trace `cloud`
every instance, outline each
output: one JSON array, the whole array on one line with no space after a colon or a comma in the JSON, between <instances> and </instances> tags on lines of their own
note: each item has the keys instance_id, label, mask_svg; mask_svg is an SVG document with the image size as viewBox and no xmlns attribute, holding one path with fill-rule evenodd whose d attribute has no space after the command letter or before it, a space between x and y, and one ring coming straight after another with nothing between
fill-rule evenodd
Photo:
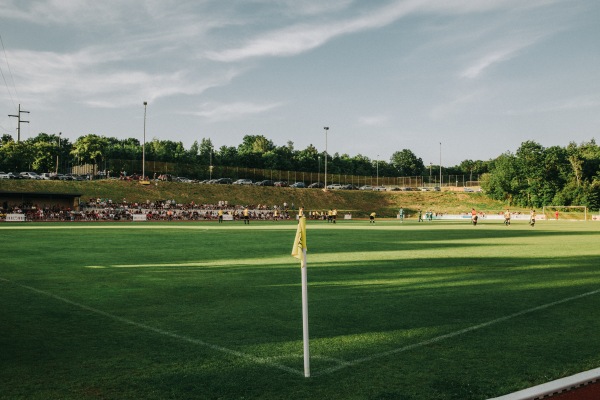
<instances>
[{"instance_id":1,"label":"cloud","mask_svg":"<svg viewBox=\"0 0 600 400\"><path fill-rule=\"evenodd\" d=\"M390 118L388 116L382 115L375 115L371 116L363 116L358 118L359 125L360 124L365 126L378 127L387 126L389 122Z\"/></svg>"},{"instance_id":2,"label":"cloud","mask_svg":"<svg viewBox=\"0 0 600 400\"><path fill-rule=\"evenodd\" d=\"M218 51L211 51L206 53L207 58L215 61L228 62L241 61L248 58L266 56L287 56L294 55L317 48L333 38L343 35L385 26L417 8L419 1L407 1L395 2L387 6L359 16L354 18L306 23L299 23L282 29L264 33L250 40L240 47Z\"/></svg>"},{"instance_id":3,"label":"cloud","mask_svg":"<svg viewBox=\"0 0 600 400\"><path fill-rule=\"evenodd\" d=\"M235 119L250 115L263 113L279 107L283 105L282 103L261 104L245 102L235 102L226 104L214 103L206 103L200 106L200 110L192 112L185 113L202 117L214 122Z\"/></svg>"},{"instance_id":4,"label":"cloud","mask_svg":"<svg viewBox=\"0 0 600 400\"><path fill-rule=\"evenodd\" d=\"M301 7L306 14L311 14L311 21L307 22L296 22L283 28L262 32L247 40L239 46L220 50L206 51L205 56L210 60L222 62L236 62L255 57L266 57L291 56L312 50L338 37L363 31L384 27L395 22L408 15L416 13L439 14L463 14L487 12L498 9L513 10L517 8L532 8L546 5L556 0L530 0L525 7L520 0L489 0L480 2L469 0L398 0L389 2L382 7L364 10L357 6L352 10L347 10L347 2L337 3L329 9L316 5L322 2L314 3L306 0L301 2ZM343 10L347 13L355 12L355 16L325 15L328 11ZM314 18L312 14L319 14L323 18Z\"/></svg>"},{"instance_id":5,"label":"cloud","mask_svg":"<svg viewBox=\"0 0 600 400\"><path fill-rule=\"evenodd\" d=\"M518 56L520 52L526 48L534 45L547 35L533 32L520 32L523 39L505 44L496 44L497 48L488 51L484 54L473 61L460 75L462 78L473 79L477 78L490 68L496 65L510 60Z\"/></svg>"}]
</instances>

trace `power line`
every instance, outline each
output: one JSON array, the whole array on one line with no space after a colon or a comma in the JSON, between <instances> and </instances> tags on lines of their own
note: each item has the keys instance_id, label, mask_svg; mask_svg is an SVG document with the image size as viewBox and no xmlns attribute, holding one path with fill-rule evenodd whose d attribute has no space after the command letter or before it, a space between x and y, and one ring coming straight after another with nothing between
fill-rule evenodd
<instances>
[{"instance_id":1,"label":"power line","mask_svg":"<svg viewBox=\"0 0 600 400\"><path fill-rule=\"evenodd\" d=\"M10 66L3 41L1 34L0 35L0 43L2 47L4 54L8 71L10 75L12 82L16 98L17 96L18 98L15 81ZM0 74L1 74L6 87L10 98L12 103L15 110L17 109L15 102L8 84L6 80L5 76L1 68L0 69Z\"/></svg>"}]
</instances>

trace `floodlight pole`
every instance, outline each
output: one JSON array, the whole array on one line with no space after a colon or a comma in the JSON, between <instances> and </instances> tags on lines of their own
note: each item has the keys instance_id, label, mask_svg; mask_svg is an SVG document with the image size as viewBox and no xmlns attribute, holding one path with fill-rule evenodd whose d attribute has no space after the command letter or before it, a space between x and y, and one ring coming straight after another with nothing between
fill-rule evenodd
<instances>
[{"instance_id":1,"label":"floodlight pole","mask_svg":"<svg viewBox=\"0 0 600 400\"><path fill-rule=\"evenodd\" d=\"M377 177L376 182L376 186L380 186L379 185L378 181L379 182L378 178L379 178L378 168L378 164L379 154L377 155L376 166L376 171Z\"/></svg>"},{"instance_id":2,"label":"floodlight pole","mask_svg":"<svg viewBox=\"0 0 600 400\"><path fill-rule=\"evenodd\" d=\"M440 191L442 187L442 144L440 141L440 164L439 168L440 180Z\"/></svg>"},{"instance_id":3,"label":"floodlight pole","mask_svg":"<svg viewBox=\"0 0 600 400\"><path fill-rule=\"evenodd\" d=\"M60 144L60 139L62 132L59 132L59 134L57 142L57 146L58 150L57 149L56 164L56 175L58 175L59 167L59 162Z\"/></svg>"},{"instance_id":4,"label":"floodlight pole","mask_svg":"<svg viewBox=\"0 0 600 400\"><path fill-rule=\"evenodd\" d=\"M144 108L144 115L143 142L142 151L143 149L142 169L142 179L144 182L145 178L145 151L146 131L146 118L147 102L145 101L143 102Z\"/></svg>"},{"instance_id":5,"label":"floodlight pole","mask_svg":"<svg viewBox=\"0 0 600 400\"><path fill-rule=\"evenodd\" d=\"M328 156L327 147L327 135L329 128L330 127L324 127L325 133L326 142L325 155L325 159L324 172L325 176L324 183L324 189L327 189L327 160Z\"/></svg>"}]
</instances>

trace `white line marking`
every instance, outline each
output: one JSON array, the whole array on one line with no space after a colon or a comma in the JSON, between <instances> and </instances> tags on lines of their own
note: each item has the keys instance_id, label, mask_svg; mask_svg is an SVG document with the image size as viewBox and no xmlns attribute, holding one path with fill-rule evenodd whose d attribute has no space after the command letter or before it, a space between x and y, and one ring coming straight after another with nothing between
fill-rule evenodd
<instances>
[{"instance_id":1,"label":"white line marking","mask_svg":"<svg viewBox=\"0 0 600 400\"><path fill-rule=\"evenodd\" d=\"M329 368L312 375L315 376L325 375L363 362L368 362L375 359L403 352L438 342L493 325L520 316L544 309L592 295L600 293L600 289L589 292L532 308L476 325L457 331L446 334L418 343L387 351L380 353L374 354L370 356L349 361L341 365Z\"/></svg>"},{"instance_id":2,"label":"white line marking","mask_svg":"<svg viewBox=\"0 0 600 400\"><path fill-rule=\"evenodd\" d=\"M108 313L104 311L79 303L57 295L26 285L21 285L1 277L0 280L28 290L63 302L105 317L165 336L205 347L220 352L239 357L260 364L269 366L297 375L304 376L304 370L297 370L287 366L274 362L272 357L265 358L261 357L256 357L251 355L196 339L157 328Z\"/></svg>"},{"instance_id":3,"label":"white line marking","mask_svg":"<svg viewBox=\"0 0 600 400\"><path fill-rule=\"evenodd\" d=\"M256 363L270 366L296 375L305 376L303 371L294 369L278 363L273 360L282 357L273 357L261 358L196 339L170 332L121 317L90 307L33 287L19 284L0 277L0 280L31 291L38 293L106 317L121 322L162 335L183 341L199 345L217 351L249 360ZM448 339L477 330L527 314L600 293L600 289L570 297L528 309L460 330L417 343L349 361L345 361L328 357L319 357L340 364L337 366L331 367L311 375L315 377L325 375L365 362L371 361L375 359L411 350ZM312 358L319 358L317 355Z\"/></svg>"}]
</instances>

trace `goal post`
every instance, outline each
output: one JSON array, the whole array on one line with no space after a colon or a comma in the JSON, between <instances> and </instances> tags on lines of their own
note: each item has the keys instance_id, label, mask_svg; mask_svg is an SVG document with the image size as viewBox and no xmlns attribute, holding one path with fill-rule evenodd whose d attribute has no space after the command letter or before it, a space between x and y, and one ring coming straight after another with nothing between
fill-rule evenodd
<instances>
[{"instance_id":1,"label":"goal post","mask_svg":"<svg viewBox=\"0 0 600 400\"><path fill-rule=\"evenodd\" d=\"M568 206L552 205L548 205L543 207L543 213L546 217L547 220L561 220L559 219L568 220L587 221L587 206Z\"/></svg>"}]
</instances>

